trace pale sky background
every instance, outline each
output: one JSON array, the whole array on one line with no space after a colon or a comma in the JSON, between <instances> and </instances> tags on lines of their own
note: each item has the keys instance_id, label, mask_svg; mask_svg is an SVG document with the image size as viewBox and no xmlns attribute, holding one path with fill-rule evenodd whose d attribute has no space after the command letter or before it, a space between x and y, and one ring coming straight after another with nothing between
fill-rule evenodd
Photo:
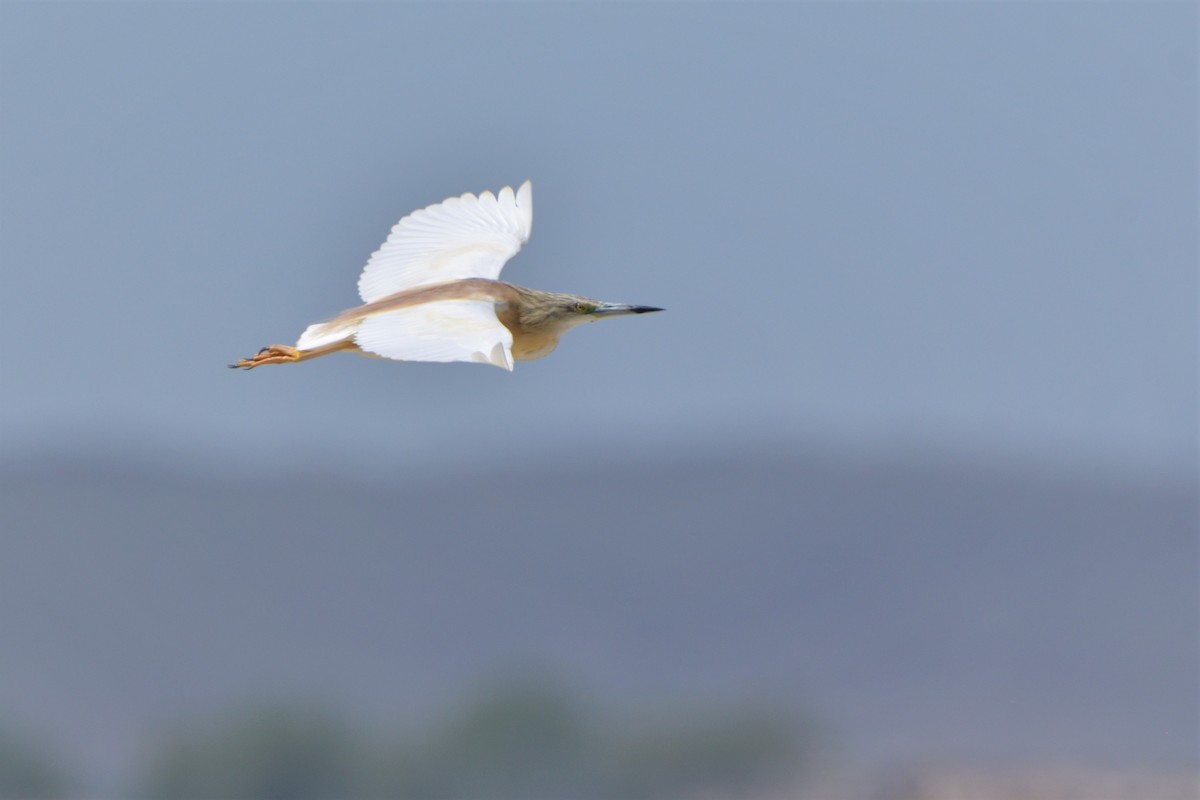
<instances>
[{"instance_id":1,"label":"pale sky background","mask_svg":"<svg viewBox=\"0 0 1200 800\"><path fill-rule=\"evenodd\" d=\"M3 257L0 440L19 450L112 438L251 461L302 451L458 463L513 447L579 456L621 448L755 438L841 447L950 449L1156 475L1195 470L1197 247L1196 5L1188 3L854 4L679 5L603 4L55 4L0 7L0 192ZM576 330L552 357L505 373L472 365L403 365L341 356L293 368L234 374L223 365L354 304L357 273L400 215L451 195L524 181L535 181L535 234L503 276L525 285L666 307L669 312Z\"/></svg>"}]
</instances>

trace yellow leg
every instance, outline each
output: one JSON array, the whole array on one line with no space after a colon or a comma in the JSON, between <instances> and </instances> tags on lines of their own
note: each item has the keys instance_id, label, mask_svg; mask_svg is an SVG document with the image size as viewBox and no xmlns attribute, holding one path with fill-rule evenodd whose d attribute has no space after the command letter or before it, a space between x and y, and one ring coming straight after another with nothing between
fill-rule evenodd
<instances>
[{"instance_id":1,"label":"yellow leg","mask_svg":"<svg viewBox=\"0 0 1200 800\"><path fill-rule=\"evenodd\" d=\"M270 345L249 358L241 359L228 367L232 368L252 369L259 366L270 364L277 364L295 362L301 360L301 352L297 348L285 345Z\"/></svg>"},{"instance_id":2,"label":"yellow leg","mask_svg":"<svg viewBox=\"0 0 1200 800\"><path fill-rule=\"evenodd\" d=\"M256 367L271 364L283 364L304 361L344 350L355 350L358 346L351 340L345 340L318 348L301 350L291 346L274 344L264 348L255 355L227 366L231 368L252 369Z\"/></svg>"}]
</instances>

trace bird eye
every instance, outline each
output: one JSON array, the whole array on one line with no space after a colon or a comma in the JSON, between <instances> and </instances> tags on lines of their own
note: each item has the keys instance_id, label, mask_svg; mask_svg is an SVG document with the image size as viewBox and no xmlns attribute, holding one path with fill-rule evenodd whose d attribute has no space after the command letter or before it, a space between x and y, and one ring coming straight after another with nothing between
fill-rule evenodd
<instances>
[{"instance_id":1,"label":"bird eye","mask_svg":"<svg viewBox=\"0 0 1200 800\"><path fill-rule=\"evenodd\" d=\"M577 302L574 306L574 311L578 313L583 313L587 310L585 304L581 302Z\"/></svg>"}]
</instances>

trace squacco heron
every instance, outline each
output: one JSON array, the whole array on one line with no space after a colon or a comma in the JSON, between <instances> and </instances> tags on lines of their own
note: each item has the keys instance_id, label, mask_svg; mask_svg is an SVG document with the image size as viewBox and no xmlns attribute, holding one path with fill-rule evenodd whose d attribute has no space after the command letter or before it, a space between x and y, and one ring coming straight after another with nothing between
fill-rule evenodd
<instances>
[{"instance_id":1,"label":"squacco heron","mask_svg":"<svg viewBox=\"0 0 1200 800\"><path fill-rule=\"evenodd\" d=\"M515 361L531 361L551 354L566 331L583 323L611 317L663 310L655 307L603 302L575 295L534 290L497 280L503 267L529 238L532 224L532 187L528 180L515 192L508 186L495 195L490 192L454 197L406 216L395 225L385 243L370 258L357 284L363 304L324 322L308 326L294 346L273 344L229 367L249 369L264 365L300 362L342 351L403 361L464 361L491 364L512 371Z\"/></svg>"}]
</instances>

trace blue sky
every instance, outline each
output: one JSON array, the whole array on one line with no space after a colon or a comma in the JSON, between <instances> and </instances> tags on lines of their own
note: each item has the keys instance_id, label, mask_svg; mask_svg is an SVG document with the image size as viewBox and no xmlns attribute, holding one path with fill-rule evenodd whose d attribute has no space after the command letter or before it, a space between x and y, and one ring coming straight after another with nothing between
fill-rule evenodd
<instances>
[{"instance_id":1,"label":"blue sky","mask_svg":"<svg viewBox=\"0 0 1200 800\"><path fill-rule=\"evenodd\" d=\"M244 453L250 460L297 452L381 452L453 463L515 448L581 458L604 449L752 439L870 449L945 448L1158 473L1194 469L1196 422L1197 115L1196 8L1191 4L812 4L749 5L433 4L6 4L0 11L0 240L3 262L0 441L35 449L78 439L135 438L161 448ZM668 312L574 331L552 357L505 373L469 365L408 365L339 357L287 369L232 373L223 365L354 304L357 273L400 215L450 195L513 184L535 181L535 234L503 275L516 283L668 308Z\"/></svg>"}]
</instances>

